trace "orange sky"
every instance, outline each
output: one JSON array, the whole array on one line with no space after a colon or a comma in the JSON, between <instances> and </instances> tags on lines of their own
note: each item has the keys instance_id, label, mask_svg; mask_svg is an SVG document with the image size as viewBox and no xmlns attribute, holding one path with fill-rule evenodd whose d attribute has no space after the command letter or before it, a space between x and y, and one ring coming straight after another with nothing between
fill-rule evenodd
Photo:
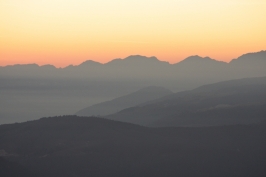
<instances>
[{"instance_id":1,"label":"orange sky","mask_svg":"<svg viewBox=\"0 0 266 177\"><path fill-rule=\"evenodd\" d=\"M156 56L158 59L175 63L191 55L209 56L218 60L228 61L245 53L266 50L266 0L136 0L132 1L118 0L98 0L93 2L86 0L4 0L0 0L0 66L15 64L36 63L41 65L46 64L52 64L58 67L62 67L72 64L76 65L89 59L104 63L115 58L124 58L130 55L138 54L148 56Z\"/></svg>"}]
</instances>

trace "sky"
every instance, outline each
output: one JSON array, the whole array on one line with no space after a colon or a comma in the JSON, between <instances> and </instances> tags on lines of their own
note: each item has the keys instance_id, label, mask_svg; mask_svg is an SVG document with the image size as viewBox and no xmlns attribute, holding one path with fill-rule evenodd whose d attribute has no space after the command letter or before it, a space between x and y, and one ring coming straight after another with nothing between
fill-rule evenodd
<instances>
[{"instance_id":1,"label":"sky","mask_svg":"<svg viewBox=\"0 0 266 177\"><path fill-rule=\"evenodd\" d=\"M215 59L227 62L245 53L261 51L266 49L266 0L260 0L96 0L0 0L0 66L16 64L36 63L40 65L52 64L58 67L64 67L71 64L77 65L86 60L92 60L104 63L116 58L124 58L130 55L156 56L160 60L175 63L191 55L208 56Z\"/></svg>"}]
</instances>

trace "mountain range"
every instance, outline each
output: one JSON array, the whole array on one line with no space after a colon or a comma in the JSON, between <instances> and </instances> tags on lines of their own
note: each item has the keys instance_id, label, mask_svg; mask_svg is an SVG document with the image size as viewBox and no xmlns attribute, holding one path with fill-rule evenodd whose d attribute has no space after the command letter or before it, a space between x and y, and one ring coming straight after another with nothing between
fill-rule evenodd
<instances>
[{"instance_id":1,"label":"mountain range","mask_svg":"<svg viewBox=\"0 0 266 177\"><path fill-rule=\"evenodd\" d=\"M177 81L188 78L191 79L206 78L205 82L200 84L206 84L208 78L209 82L213 81L228 80L237 78L265 76L266 56L266 51L260 51L260 52L244 54L228 63L215 60L208 57L192 56L187 58L182 61L175 64L170 64L167 62L158 60L156 57L148 57L137 55L133 55L123 59L115 59L105 64L103 64L90 60L84 62L77 66L70 65L70 66L63 68L57 68L51 65L39 66L35 64L23 65L14 65L4 67L0 67L0 77L3 78L13 77L20 78L39 78L76 78L104 80L109 79L117 80L130 79L137 79L149 81L156 79L158 83L162 82L161 79L173 80L174 79ZM176 85L175 89L181 89L182 87ZM190 87L189 83L187 83L186 89ZM193 87L195 84L190 83ZM168 87L169 84L163 86Z\"/></svg>"},{"instance_id":2,"label":"mountain range","mask_svg":"<svg viewBox=\"0 0 266 177\"><path fill-rule=\"evenodd\" d=\"M163 87L174 92L178 92L192 89L204 85L228 80L253 77L261 77L266 76L266 50L260 52L245 54L235 59L228 63L217 61L208 57L191 56L176 64L169 64L168 62L160 61L155 57L146 57L138 55L130 56L124 59L116 59L104 64L89 60L77 66L70 66L63 68L57 68L51 65L39 66L35 64L25 65L17 65L0 67L0 124L7 123L21 122L27 120L37 119L41 117L72 114L84 108L123 96L144 88L151 86Z\"/></svg>"}]
</instances>

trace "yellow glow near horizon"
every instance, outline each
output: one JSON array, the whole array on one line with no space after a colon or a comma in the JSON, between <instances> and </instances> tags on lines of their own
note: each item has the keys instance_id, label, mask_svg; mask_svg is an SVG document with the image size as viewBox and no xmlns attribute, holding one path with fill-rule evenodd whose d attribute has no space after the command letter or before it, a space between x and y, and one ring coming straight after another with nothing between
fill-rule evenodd
<instances>
[{"instance_id":1,"label":"yellow glow near horizon","mask_svg":"<svg viewBox=\"0 0 266 177\"><path fill-rule=\"evenodd\" d=\"M103 63L115 58L121 58L131 55L137 54L149 56L156 56L160 59L175 63L191 55L209 56L219 60L228 61L242 54L249 52L254 52L266 49L266 0L260 0L140 0L129 1L121 0L100 0L96 1L86 0L6 0L0 0L0 65L23 63L53 64L57 66L65 66L71 64L78 64L87 59L95 60Z\"/></svg>"}]
</instances>

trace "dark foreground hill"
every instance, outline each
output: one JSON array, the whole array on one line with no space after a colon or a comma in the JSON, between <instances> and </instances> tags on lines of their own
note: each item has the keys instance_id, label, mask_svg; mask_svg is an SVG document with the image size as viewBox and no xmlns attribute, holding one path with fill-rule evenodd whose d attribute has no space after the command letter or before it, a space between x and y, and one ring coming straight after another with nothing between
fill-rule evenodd
<instances>
[{"instance_id":1,"label":"dark foreground hill","mask_svg":"<svg viewBox=\"0 0 266 177\"><path fill-rule=\"evenodd\" d=\"M161 127L164 126L206 126L240 124L248 124L257 122L266 119L266 77L260 77L256 78L249 78L227 81L206 85L193 90L180 92L134 107L126 109L112 115L107 116L106 118L121 121L128 122L136 124Z\"/></svg>"},{"instance_id":2,"label":"dark foreground hill","mask_svg":"<svg viewBox=\"0 0 266 177\"><path fill-rule=\"evenodd\" d=\"M146 87L130 94L119 97L108 101L93 105L89 107L83 109L77 112L76 115L81 116L106 116L104 115L112 114L127 108L132 107L145 102L160 98L161 97L174 93L169 90L162 87L150 86L151 87Z\"/></svg>"},{"instance_id":3,"label":"dark foreground hill","mask_svg":"<svg viewBox=\"0 0 266 177\"><path fill-rule=\"evenodd\" d=\"M197 176L246 177L244 176L261 177L266 175L266 122L252 125L240 125L203 128L148 128L126 123L112 121L99 118L91 117L63 116L64 117L43 118L39 120L17 124L3 125L0 126L0 149L4 155L4 160L0 160L3 165L11 164L18 164L18 168L22 167L30 171L36 177L56 177L60 176L69 177L77 176L82 177L88 176L92 177L97 176L120 177L129 176L139 177L156 176L160 177L171 176L193 177ZM20 177L28 176L21 173ZM5 171L6 169L0 168Z\"/></svg>"},{"instance_id":4,"label":"dark foreground hill","mask_svg":"<svg viewBox=\"0 0 266 177\"><path fill-rule=\"evenodd\" d=\"M0 176L3 177L20 177L18 176L25 177L34 177L34 174L32 173L27 169L21 165L15 162L11 162L7 160L2 157L0 157Z\"/></svg>"}]
</instances>

